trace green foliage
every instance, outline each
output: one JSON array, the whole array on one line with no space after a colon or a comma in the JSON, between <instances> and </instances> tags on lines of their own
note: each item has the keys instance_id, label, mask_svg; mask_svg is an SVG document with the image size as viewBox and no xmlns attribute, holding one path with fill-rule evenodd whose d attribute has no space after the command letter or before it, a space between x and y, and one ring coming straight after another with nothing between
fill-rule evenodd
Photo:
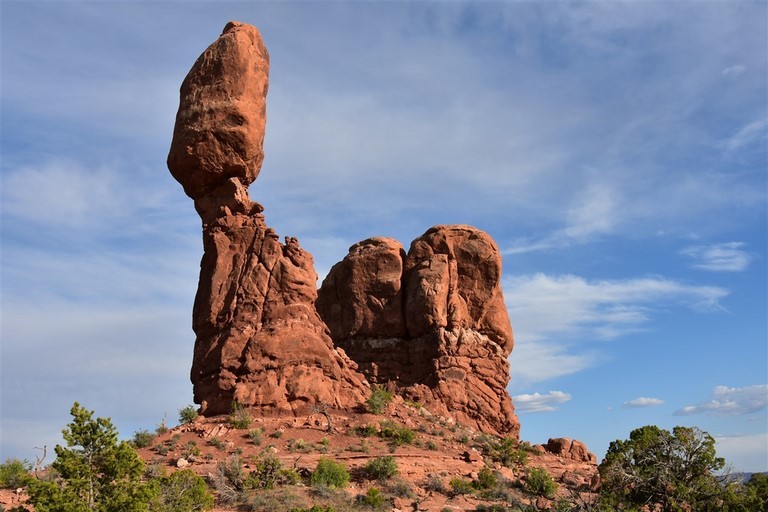
<instances>
[{"instance_id":1,"label":"green foliage","mask_svg":"<svg viewBox=\"0 0 768 512\"><path fill-rule=\"evenodd\" d=\"M394 446L398 446L413 443L416 436L415 431L391 421L384 421L380 423L381 430L377 434L383 439L390 440Z\"/></svg>"},{"instance_id":2,"label":"green foliage","mask_svg":"<svg viewBox=\"0 0 768 512\"><path fill-rule=\"evenodd\" d=\"M285 484L295 484L300 481L300 477L294 470L283 468L282 463L275 456L270 453L264 453L256 463L254 470L248 476L246 483L246 487L257 489L273 489L275 486Z\"/></svg>"},{"instance_id":3,"label":"green foliage","mask_svg":"<svg viewBox=\"0 0 768 512\"><path fill-rule=\"evenodd\" d=\"M372 425L364 425L360 426L353 427L352 433L359 437L369 437L373 436L377 434L377 428Z\"/></svg>"},{"instance_id":4,"label":"green foliage","mask_svg":"<svg viewBox=\"0 0 768 512\"><path fill-rule=\"evenodd\" d=\"M225 445L225 443L219 438L215 436L210 438L207 442L207 444L216 448L220 450L224 449Z\"/></svg>"},{"instance_id":5,"label":"green foliage","mask_svg":"<svg viewBox=\"0 0 768 512\"><path fill-rule=\"evenodd\" d=\"M310 479L313 486L324 486L332 488L344 488L348 483L350 478L350 474L345 466L325 457L321 457L318 462L317 466Z\"/></svg>"},{"instance_id":6,"label":"green foliage","mask_svg":"<svg viewBox=\"0 0 768 512\"><path fill-rule=\"evenodd\" d=\"M198 415L196 407L192 405L188 405L181 409L179 409L179 424L185 424L190 423L196 419Z\"/></svg>"},{"instance_id":7,"label":"green foliage","mask_svg":"<svg viewBox=\"0 0 768 512\"><path fill-rule=\"evenodd\" d=\"M289 512L335 512L332 506L325 507L318 505L314 505L309 508L294 508Z\"/></svg>"},{"instance_id":8,"label":"green foliage","mask_svg":"<svg viewBox=\"0 0 768 512\"><path fill-rule=\"evenodd\" d=\"M29 473L33 467L28 461L15 458L10 458L0 465L0 488L5 488L14 489L25 486L30 478Z\"/></svg>"},{"instance_id":9,"label":"green foliage","mask_svg":"<svg viewBox=\"0 0 768 512\"><path fill-rule=\"evenodd\" d=\"M127 442L118 442L116 430L109 419L102 418L92 419L93 413L75 403L71 410L72 422L61 432L68 447L55 446L56 458L51 467L59 477L51 480L31 480L28 489L31 503L37 512L82 512L96 510L100 512L145 512L149 510L148 505L156 493L154 486L140 481L145 466L133 447Z\"/></svg>"},{"instance_id":10,"label":"green foliage","mask_svg":"<svg viewBox=\"0 0 768 512\"><path fill-rule=\"evenodd\" d=\"M370 488L365 495L362 495L359 500L363 505L374 508L380 508L384 503L384 496L378 489L374 488Z\"/></svg>"},{"instance_id":11,"label":"green foliage","mask_svg":"<svg viewBox=\"0 0 768 512\"><path fill-rule=\"evenodd\" d=\"M363 469L369 479L375 479L384 480L389 479L397 475L399 470L394 457L390 456L386 456L382 457L377 457L366 463Z\"/></svg>"},{"instance_id":12,"label":"green foliage","mask_svg":"<svg viewBox=\"0 0 768 512\"><path fill-rule=\"evenodd\" d=\"M460 478L455 478L448 481L453 495L458 495L471 494L474 490L471 482Z\"/></svg>"},{"instance_id":13,"label":"green foliage","mask_svg":"<svg viewBox=\"0 0 768 512\"><path fill-rule=\"evenodd\" d=\"M189 440L184 446L182 451L182 455L187 459L199 456L202 454L201 449L199 448L194 440Z\"/></svg>"},{"instance_id":14,"label":"green foliage","mask_svg":"<svg viewBox=\"0 0 768 512\"><path fill-rule=\"evenodd\" d=\"M217 464L216 471L213 475L212 480L213 485L217 492L220 499L228 504L236 504L242 502L245 497L244 492L246 485L246 476L243 471L243 464L239 457L233 456L224 461L221 461Z\"/></svg>"},{"instance_id":15,"label":"green foliage","mask_svg":"<svg viewBox=\"0 0 768 512\"><path fill-rule=\"evenodd\" d=\"M485 450L492 460L500 463L506 467L523 466L527 463L528 455L526 450L520 447L518 440L511 438L503 438L497 441L489 440L485 446Z\"/></svg>"},{"instance_id":16,"label":"green foliage","mask_svg":"<svg viewBox=\"0 0 768 512\"><path fill-rule=\"evenodd\" d=\"M729 512L768 512L768 475L761 473L755 473L746 484L732 482L727 484L724 493L722 510Z\"/></svg>"},{"instance_id":17,"label":"green foliage","mask_svg":"<svg viewBox=\"0 0 768 512\"><path fill-rule=\"evenodd\" d=\"M392 393L382 386L374 385L371 390L371 394L367 400L366 404L368 411L374 414L382 414L387 405L391 402L393 395Z\"/></svg>"},{"instance_id":18,"label":"green foliage","mask_svg":"<svg viewBox=\"0 0 768 512\"><path fill-rule=\"evenodd\" d=\"M545 497L550 499L554 498L558 486L544 468L534 468L529 469L525 483L525 489L529 492L533 494Z\"/></svg>"},{"instance_id":19,"label":"green foliage","mask_svg":"<svg viewBox=\"0 0 768 512\"><path fill-rule=\"evenodd\" d=\"M400 478L395 478L388 482L387 487L388 492L389 492L395 496L405 498L412 498L414 494L412 485L408 482Z\"/></svg>"},{"instance_id":20,"label":"green foliage","mask_svg":"<svg viewBox=\"0 0 768 512\"><path fill-rule=\"evenodd\" d=\"M158 490L158 493L151 505L152 512L196 512L210 510L214 507L214 500L203 478L188 469L173 472L170 476L165 476L155 479Z\"/></svg>"},{"instance_id":21,"label":"green foliage","mask_svg":"<svg viewBox=\"0 0 768 512\"><path fill-rule=\"evenodd\" d=\"M609 506L640 506L644 504L658 504L665 510L679 510L687 508L702 510L714 507L721 501L723 488L713 473L724 466L724 459L716 456L714 439L707 433L695 427L676 427L670 432L654 426L646 426L632 431L628 440L617 440L611 443L605 458L599 467L602 479L601 502Z\"/></svg>"},{"instance_id":22,"label":"green foliage","mask_svg":"<svg viewBox=\"0 0 768 512\"><path fill-rule=\"evenodd\" d=\"M133 437L130 443L136 448L144 448L148 447L152 445L155 439L156 435L151 433L146 430L140 430L135 432Z\"/></svg>"},{"instance_id":23,"label":"green foliage","mask_svg":"<svg viewBox=\"0 0 768 512\"><path fill-rule=\"evenodd\" d=\"M250 430L249 433L249 437L252 443L258 446L262 444L263 439L263 429L261 428L255 428L257 429Z\"/></svg>"},{"instance_id":24,"label":"green foliage","mask_svg":"<svg viewBox=\"0 0 768 512\"><path fill-rule=\"evenodd\" d=\"M442 480L438 477L434 475L430 475L427 479L423 486L427 491L437 492L440 493L444 493L445 491Z\"/></svg>"},{"instance_id":25,"label":"green foliage","mask_svg":"<svg viewBox=\"0 0 768 512\"><path fill-rule=\"evenodd\" d=\"M246 408L235 401L232 403L231 412L228 417L228 423L232 428L239 429L247 429L251 427L252 419Z\"/></svg>"},{"instance_id":26,"label":"green foliage","mask_svg":"<svg viewBox=\"0 0 768 512\"><path fill-rule=\"evenodd\" d=\"M473 486L478 489L490 489L496 486L498 482L498 480L495 474L491 469L486 466L478 473L478 478L472 482Z\"/></svg>"}]
</instances>

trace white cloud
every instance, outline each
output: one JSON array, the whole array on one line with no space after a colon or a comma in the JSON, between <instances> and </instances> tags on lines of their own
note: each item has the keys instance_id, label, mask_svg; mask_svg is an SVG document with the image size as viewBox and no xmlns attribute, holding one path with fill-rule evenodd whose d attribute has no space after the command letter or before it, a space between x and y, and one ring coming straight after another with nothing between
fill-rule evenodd
<instances>
[{"instance_id":1,"label":"white cloud","mask_svg":"<svg viewBox=\"0 0 768 512\"><path fill-rule=\"evenodd\" d=\"M596 350L585 350L582 343L577 353L568 346L569 340L610 340L645 329L659 308L673 306L683 306L700 311L720 310L719 300L728 295L728 290L718 287L689 285L659 277L590 281L578 276L568 275L552 276L541 273L528 275L508 276L502 279L504 296L515 334L516 346L510 358L514 384L538 382L578 372L594 364L600 358Z\"/></svg>"},{"instance_id":2,"label":"white cloud","mask_svg":"<svg viewBox=\"0 0 768 512\"><path fill-rule=\"evenodd\" d=\"M717 454L726 459L726 464L733 466L733 471L740 472L763 472L768 471L768 432L761 433L742 435L723 436L715 435L716 446Z\"/></svg>"},{"instance_id":3,"label":"white cloud","mask_svg":"<svg viewBox=\"0 0 768 512\"><path fill-rule=\"evenodd\" d=\"M728 151L734 151L750 144L765 141L767 135L768 119L762 119L747 124L730 137L720 142L722 147Z\"/></svg>"},{"instance_id":4,"label":"white cloud","mask_svg":"<svg viewBox=\"0 0 768 512\"><path fill-rule=\"evenodd\" d=\"M680 251L680 254L693 258L696 262L691 265L695 268L712 271L738 272L746 270L752 259L751 255L742 249L746 244L742 242L730 242L721 244L705 245L700 245L688 247Z\"/></svg>"},{"instance_id":5,"label":"white cloud","mask_svg":"<svg viewBox=\"0 0 768 512\"><path fill-rule=\"evenodd\" d=\"M537 392L532 394L522 394L511 397L518 412L534 413L543 412L549 412L556 411L560 405L572 399L571 395L561 391L550 391L549 393L543 394Z\"/></svg>"},{"instance_id":6,"label":"white cloud","mask_svg":"<svg viewBox=\"0 0 768 512\"><path fill-rule=\"evenodd\" d=\"M711 400L698 404L686 406L675 412L676 415L685 415L708 414L714 416L733 416L749 414L761 411L768 407L768 384L749 386L738 388L723 386L714 387Z\"/></svg>"},{"instance_id":7,"label":"white cloud","mask_svg":"<svg viewBox=\"0 0 768 512\"><path fill-rule=\"evenodd\" d=\"M739 64L731 66L722 69L721 73L726 76L729 75L738 76L742 74L746 70L746 66L742 64Z\"/></svg>"},{"instance_id":8,"label":"white cloud","mask_svg":"<svg viewBox=\"0 0 768 512\"><path fill-rule=\"evenodd\" d=\"M661 399L649 397L640 397L623 403L622 407L627 408L642 408L663 405L665 402Z\"/></svg>"}]
</instances>

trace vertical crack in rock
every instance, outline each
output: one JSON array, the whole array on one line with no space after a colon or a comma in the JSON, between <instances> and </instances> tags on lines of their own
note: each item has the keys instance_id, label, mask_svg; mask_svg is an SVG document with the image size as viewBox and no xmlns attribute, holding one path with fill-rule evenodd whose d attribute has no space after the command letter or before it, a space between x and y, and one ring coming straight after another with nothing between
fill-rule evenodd
<instances>
[{"instance_id":1,"label":"vertical crack in rock","mask_svg":"<svg viewBox=\"0 0 768 512\"><path fill-rule=\"evenodd\" d=\"M269 56L256 27L231 21L217 40L198 59L181 85L179 109L168 159L169 170L192 200L202 220L204 247L199 284L193 312L193 327L196 337L191 377L195 399L204 415L228 413L234 401L270 413L301 413L314 403L350 409L363 403L369 386L363 376L355 371L354 363L336 350L314 306L317 276L311 255L302 249L295 239L287 238L285 247L264 221L261 206L248 198L247 187L258 177L262 165L268 82Z\"/></svg>"}]
</instances>

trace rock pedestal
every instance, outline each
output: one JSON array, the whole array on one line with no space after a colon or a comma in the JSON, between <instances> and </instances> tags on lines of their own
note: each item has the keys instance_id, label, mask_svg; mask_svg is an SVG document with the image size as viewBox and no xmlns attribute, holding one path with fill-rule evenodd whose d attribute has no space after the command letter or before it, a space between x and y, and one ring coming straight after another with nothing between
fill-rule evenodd
<instances>
[{"instance_id":1,"label":"rock pedestal","mask_svg":"<svg viewBox=\"0 0 768 512\"><path fill-rule=\"evenodd\" d=\"M229 412L234 402L270 413L302 413L314 405L344 409L359 406L368 394L368 384L343 352L335 348L315 308L317 276L311 255L299 246L297 239L286 237L284 244L265 223L261 206L248 198L247 186L258 176L262 161L269 57L257 29L251 26L230 21L219 38L199 57L181 87L181 100L168 161L169 170L193 200L203 223L204 254L192 318L196 338L191 376L195 400L204 416Z\"/></svg>"}]
</instances>

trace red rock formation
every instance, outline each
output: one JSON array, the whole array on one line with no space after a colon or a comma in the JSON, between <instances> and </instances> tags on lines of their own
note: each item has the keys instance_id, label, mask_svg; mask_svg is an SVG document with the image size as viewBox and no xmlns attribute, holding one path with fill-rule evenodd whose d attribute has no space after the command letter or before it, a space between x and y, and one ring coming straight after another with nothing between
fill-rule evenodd
<instances>
[{"instance_id":1,"label":"red rock formation","mask_svg":"<svg viewBox=\"0 0 768 512\"><path fill-rule=\"evenodd\" d=\"M450 414L460 421L477 426L483 431L515 436L519 435L519 424L506 388L509 381L508 357L514 345L510 324L500 288L501 257L495 242L486 234L472 226L435 226L413 242L406 257L398 241L382 238L369 239L354 245L345 259L333 267L320 290L316 306L331 331L334 343L343 348L372 382L385 384L407 397L425 403L437 411Z\"/></svg>"},{"instance_id":2,"label":"red rock formation","mask_svg":"<svg viewBox=\"0 0 768 512\"><path fill-rule=\"evenodd\" d=\"M550 438L546 445L542 445L545 450L560 457L573 460L579 462L587 462L596 464L597 460L595 455L591 453L583 442L576 440L572 440L568 438Z\"/></svg>"},{"instance_id":3,"label":"red rock formation","mask_svg":"<svg viewBox=\"0 0 768 512\"><path fill-rule=\"evenodd\" d=\"M364 401L368 384L345 354L335 348L314 306L317 280L311 255L300 247L296 239L287 238L284 245L264 221L261 206L248 198L247 187L258 175L262 160L268 68L268 55L257 29L250 26L230 21L221 36L200 56L182 85L179 111L168 161L170 171L193 199L203 222L204 253L193 316L193 328L197 336L191 375L196 403L202 404L202 414L228 413L233 402L271 412L301 412L310 405L319 404L339 408L353 408Z\"/></svg>"}]
</instances>

